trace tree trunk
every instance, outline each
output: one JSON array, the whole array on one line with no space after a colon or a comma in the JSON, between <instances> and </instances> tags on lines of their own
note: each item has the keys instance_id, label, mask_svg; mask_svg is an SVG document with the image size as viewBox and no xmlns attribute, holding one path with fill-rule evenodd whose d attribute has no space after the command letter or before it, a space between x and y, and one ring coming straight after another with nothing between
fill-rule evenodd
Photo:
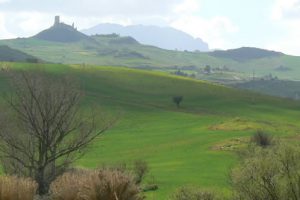
<instances>
[{"instance_id":1,"label":"tree trunk","mask_svg":"<svg viewBox=\"0 0 300 200\"><path fill-rule=\"evenodd\" d=\"M36 180L38 185L38 189L37 190L39 196L40 194L40 196L48 194L50 185L49 185L47 180L46 179L44 174L45 172L45 168L43 167L44 168L39 168L37 174Z\"/></svg>"}]
</instances>

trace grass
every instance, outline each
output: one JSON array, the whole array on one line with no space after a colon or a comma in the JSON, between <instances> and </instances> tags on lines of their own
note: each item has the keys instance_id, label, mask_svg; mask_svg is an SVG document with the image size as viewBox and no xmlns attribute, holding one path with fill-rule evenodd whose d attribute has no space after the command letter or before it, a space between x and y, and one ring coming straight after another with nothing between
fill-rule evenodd
<instances>
[{"instance_id":1,"label":"grass","mask_svg":"<svg viewBox=\"0 0 300 200\"><path fill-rule=\"evenodd\" d=\"M5 176L1 176L0 179L0 199L3 200L33 200L37 186L35 182L29 179L22 178L18 177Z\"/></svg>"},{"instance_id":2,"label":"grass","mask_svg":"<svg viewBox=\"0 0 300 200\"><path fill-rule=\"evenodd\" d=\"M297 135L300 131L299 119L300 109L300 103L295 101L256 94L249 92L233 89L215 84L170 75L160 72L151 72L119 67L99 67L91 66L50 64L39 67L47 71L58 75L67 74L76 78L86 92L86 97L81 106L87 109L92 103L101 106L103 110L117 114L121 111L121 118L118 124L101 137L97 138L88 150L87 154L77 162L76 166L91 168L95 168L104 164L114 164L122 162L131 163L136 160L144 160L149 163L150 173L145 181L159 185L158 191L146 193L149 200L164 200L182 186L194 185L216 190L228 196L230 185L227 178L230 168L236 164L237 158L233 151L223 151L212 148L220 143L226 147L226 143L236 139L246 139L260 128L267 129L269 134L290 137ZM180 108L178 110L172 100L173 95L183 95L184 99ZM22 69L37 68L29 64L11 63L11 68ZM6 83L0 73L0 91L8 90Z\"/></svg>"}]
</instances>

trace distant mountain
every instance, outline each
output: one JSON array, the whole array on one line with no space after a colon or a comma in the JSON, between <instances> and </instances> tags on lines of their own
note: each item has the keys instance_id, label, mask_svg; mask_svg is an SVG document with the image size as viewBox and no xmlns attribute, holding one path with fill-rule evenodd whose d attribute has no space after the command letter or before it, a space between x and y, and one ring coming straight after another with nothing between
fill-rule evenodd
<instances>
[{"instance_id":1,"label":"distant mountain","mask_svg":"<svg viewBox=\"0 0 300 200\"><path fill-rule=\"evenodd\" d=\"M227 50L220 50L214 51L209 53L209 55L216 57L222 58L226 58L241 62L250 60L254 59L258 59L268 57L278 57L284 55L283 53L279 52L271 51L257 48L247 47L242 47L242 48Z\"/></svg>"},{"instance_id":2,"label":"distant mountain","mask_svg":"<svg viewBox=\"0 0 300 200\"><path fill-rule=\"evenodd\" d=\"M209 49L208 44L204 42L204 41L200 39L196 39L186 33L183 32L170 27L147 26L141 25L124 26L115 24L100 24L96 26L86 30L82 30L82 32L88 35L103 34L110 34L114 33L119 34L122 36L130 36L134 38L139 42L143 44L150 45L170 50L175 50L175 49L183 51L184 50L193 51L197 50L202 51L208 51Z\"/></svg>"},{"instance_id":3,"label":"distant mountain","mask_svg":"<svg viewBox=\"0 0 300 200\"><path fill-rule=\"evenodd\" d=\"M43 31L32 37L39 39L56 42L66 42L64 43L72 42L76 42L85 39L90 39L88 36L78 31L77 30L74 26L75 25L71 26L60 22L59 17L56 17L55 24L51 27L50 28Z\"/></svg>"},{"instance_id":4,"label":"distant mountain","mask_svg":"<svg viewBox=\"0 0 300 200\"><path fill-rule=\"evenodd\" d=\"M36 62L40 61L40 60L33 56L27 54L21 51L13 49L5 45L0 45L0 61L9 62Z\"/></svg>"}]
</instances>

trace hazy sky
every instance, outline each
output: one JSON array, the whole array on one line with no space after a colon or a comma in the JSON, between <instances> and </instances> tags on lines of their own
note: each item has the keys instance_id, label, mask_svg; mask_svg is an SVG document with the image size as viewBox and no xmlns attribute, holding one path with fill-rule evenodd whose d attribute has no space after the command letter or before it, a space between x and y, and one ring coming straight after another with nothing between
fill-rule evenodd
<instances>
[{"instance_id":1,"label":"hazy sky","mask_svg":"<svg viewBox=\"0 0 300 200\"><path fill-rule=\"evenodd\" d=\"M195 37L199 37L208 42L211 48L225 49L246 46L252 46L276 50L295 55L300 55L300 0L0 0L0 38L9 38L30 36L52 25L55 15L61 15L62 21L69 23L75 22L75 25L80 29L88 28L99 23L107 22L112 23L118 23L123 25L142 24L150 25L169 26L185 31Z\"/></svg>"}]
</instances>

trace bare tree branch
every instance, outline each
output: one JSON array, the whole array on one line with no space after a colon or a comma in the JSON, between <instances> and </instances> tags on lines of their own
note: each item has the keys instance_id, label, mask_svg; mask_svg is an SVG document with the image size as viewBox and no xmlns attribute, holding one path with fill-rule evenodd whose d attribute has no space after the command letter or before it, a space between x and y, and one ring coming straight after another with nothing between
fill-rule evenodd
<instances>
[{"instance_id":1,"label":"bare tree branch","mask_svg":"<svg viewBox=\"0 0 300 200\"><path fill-rule=\"evenodd\" d=\"M38 193L43 194L47 193L51 182L67 168L73 162L81 156L78 152L84 149L97 137L105 132L115 124L116 119L110 119L98 124L99 113L86 117L80 112L80 102L82 98L82 92L73 85L75 83L64 77L53 77L44 73L38 72L12 72L10 75L12 82L13 93L5 97L8 106L11 108L12 114L6 116L7 120L0 116L0 154L5 166L5 170L9 173L17 173L17 175L30 176L36 180L39 186Z\"/></svg>"}]
</instances>

